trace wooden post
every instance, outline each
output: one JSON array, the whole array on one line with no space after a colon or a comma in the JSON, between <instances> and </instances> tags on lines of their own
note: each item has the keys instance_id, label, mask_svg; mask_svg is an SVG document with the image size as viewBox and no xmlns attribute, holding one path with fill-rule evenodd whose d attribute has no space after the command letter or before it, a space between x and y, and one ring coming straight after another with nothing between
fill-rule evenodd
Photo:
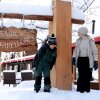
<instances>
[{"instance_id":1,"label":"wooden post","mask_svg":"<svg viewBox=\"0 0 100 100\"><path fill-rule=\"evenodd\" d=\"M71 4L70 2L66 2L58 0L54 0L54 12L53 25L52 23L53 28L54 29L52 29L55 34L56 34L57 40L57 53L56 68L56 87L60 89L71 90L72 88L72 65L71 61L72 57L72 46L71 39L72 35L71 30L72 30L71 15Z\"/></svg>"}]
</instances>

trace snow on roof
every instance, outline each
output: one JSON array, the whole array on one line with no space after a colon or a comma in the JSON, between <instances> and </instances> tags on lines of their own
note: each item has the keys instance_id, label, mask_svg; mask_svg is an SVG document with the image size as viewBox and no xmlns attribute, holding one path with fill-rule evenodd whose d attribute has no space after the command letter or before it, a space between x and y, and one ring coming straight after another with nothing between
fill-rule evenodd
<instances>
[{"instance_id":1,"label":"snow on roof","mask_svg":"<svg viewBox=\"0 0 100 100\"><path fill-rule=\"evenodd\" d=\"M62 0L60 1L72 2L72 0Z\"/></svg>"},{"instance_id":2,"label":"snow on roof","mask_svg":"<svg viewBox=\"0 0 100 100\"><path fill-rule=\"evenodd\" d=\"M37 4L31 5L22 4L8 3L0 2L0 13L14 13L26 15L44 15L53 16L53 8L52 10L53 5L51 5L52 2L46 6L42 5L37 5L39 4L35 5ZM85 18L83 12L82 13L79 9L78 11L77 8L72 8L72 18L76 19L80 19L84 20Z\"/></svg>"},{"instance_id":3,"label":"snow on roof","mask_svg":"<svg viewBox=\"0 0 100 100\"><path fill-rule=\"evenodd\" d=\"M1 1L0 6L0 13L16 13L26 15L46 15L50 16L53 15L53 10L52 12L51 6L47 5L49 6L35 5L25 5L21 4L9 3L2 3Z\"/></svg>"},{"instance_id":4,"label":"snow on roof","mask_svg":"<svg viewBox=\"0 0 100 100\"><path fill-rule=\"evenodd\" d=\"M12 71L12 73L17 71L13 70L5 70L2 72L7 72L11 73Z\"/></svg>"},{"instance_id":5,"label":"snow on roof","mask_svg":"<svg viewBox=\"0 0 100 100\"><path fill-rule=\"evenodd\" d=\"M34 72L32 70L22 70L21 73L25 73Z\"/></svg>"},{"instance_id":6,"label":"snow on roof","mask_svg":"<svg viewBox=\"0 0 100 100\"><path fill-rule=\"evenodd\" d=\"M79 20L83 19L84 20L85 19L85 15L82 11L77 9L78 8L73 7L72 10L72 18L77 19L81 19Z\"/></svg>"},{"instance_id":7,"label":"snow on roof","mask_svg":"<svg viewBox=\"0 0 100 100\"><path fill-rule=\"evenodd\" d=\"M22 61L29 60L33 60L35 56L35 55L36 54L32 55L21 57L12 59L1 61L0 64L4 64L14 62Z\"/></svg>"}]
</instances>

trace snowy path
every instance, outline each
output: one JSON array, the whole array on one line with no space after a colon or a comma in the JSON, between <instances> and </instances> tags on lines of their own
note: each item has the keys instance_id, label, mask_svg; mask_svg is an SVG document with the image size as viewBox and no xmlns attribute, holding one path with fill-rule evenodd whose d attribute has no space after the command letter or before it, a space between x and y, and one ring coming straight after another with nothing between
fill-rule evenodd
<instances>
[{"instance_id":1,"label":"snowy path","mask_svg":"<svg viewBox=\"0 0 100 100\"><path fill-rule=\"evenodd\" d=\"M34 88L34 81L24 81L16 87L12 88L13 87L8 88L10 87L0 87L0 100L89 100L87 99L94 100L100 100L100 91L96 90L91 90L91 92L90 93L86 93L86 92L82 94L83 93L76 92L76 87L74 86L72 90L73 91L61 90L54 88L52 88L50 93L47 93L43 92L43 84L42 87L39 93L35 93Z\"/></svg>"}]
</instances>

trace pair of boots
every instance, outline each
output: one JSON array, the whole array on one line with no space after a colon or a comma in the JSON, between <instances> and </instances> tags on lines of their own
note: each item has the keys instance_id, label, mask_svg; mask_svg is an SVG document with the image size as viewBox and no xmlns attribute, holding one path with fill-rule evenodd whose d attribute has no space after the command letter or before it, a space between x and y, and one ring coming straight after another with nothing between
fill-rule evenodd
<instances>
[{"instance_id":1,"label":"pair of boots","mask_svg":"<svg viewBox=\"0 0 100 100\"><path fill-rule=\"evenodd\" d=\"M44 85L44 92L50 92L51 85L50 87L50 85L46 85L45 87ZM35 88L33 89L37 92L35 93L38 93L41 87L39 86L34 86Z\"/></svg>"},{"instance_id":2,"label":"pair of boots","mask_svg":"<svg viewBox=\"0 0 100 100\"><path fill-rule=\"evenodd\" d=\"M50 77L44 77L44 92L50 92L51 87L50 83L51 85ZM34 89L36 92L37 93L38 93L41 87L41 81L42 77L36 77L34 88Z\"/></svg>"}]
</instances>

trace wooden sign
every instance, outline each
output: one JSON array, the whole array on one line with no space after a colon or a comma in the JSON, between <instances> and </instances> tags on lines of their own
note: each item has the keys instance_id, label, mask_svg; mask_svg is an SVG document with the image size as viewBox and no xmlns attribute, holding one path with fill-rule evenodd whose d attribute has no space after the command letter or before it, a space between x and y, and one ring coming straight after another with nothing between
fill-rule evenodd
<instances>
[{"instance_id":1,"label":"wooden sign","mask_svg":"<svg viewBox=\"0 0 100 100\"><path fill-rule=\"evenodd\" d=\"M25 29L13 27L8 27L10 28L2 27L4 28L0 29L0 51L8 52L12 51L13 52L25 51L26 52L36 52L37 50L37 44L36 39L37 31L34 29Z\"/></svg>"}]
</instances>

